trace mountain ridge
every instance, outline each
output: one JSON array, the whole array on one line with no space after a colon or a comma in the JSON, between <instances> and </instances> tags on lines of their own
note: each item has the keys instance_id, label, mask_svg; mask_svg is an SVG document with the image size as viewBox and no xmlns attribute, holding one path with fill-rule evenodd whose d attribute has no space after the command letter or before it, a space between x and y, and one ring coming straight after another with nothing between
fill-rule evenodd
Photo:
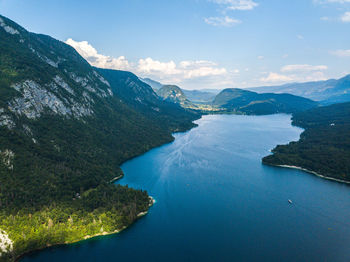
<instances>
[{"instance_id":1,"label":"mountain ridge","mask_svg":"<svg viewBox=\"0 0 350 262\"><path fill-rule=\"evenodd\" d=\"M331 79L322 81L318 81L301 83L289 83L282 85L272 86L268 86L256 87L248 88L248 90L257 92L262 93L266 92L281 93L289 93L295 95L305 97L317 101L326 103L342 95L350 92L350 80L349 82L350 75L347 75L339 79Z\"/></svg>"},{"instance_id":2,"label":"mountain ridge","mask_svg":"<svg viewBox=\"0 0 350 262\"><path fill-rule=\"evenodd\" d=\"M14 260L23 253L60 243L81 241L88 235L92 236L101 233L101 229L107 232L115 232L129 225L138 218L138 214L148 210L150 202L147 192L122 186L115 186L109 182L122 175L120 164L155 147L173 140L172 132L191 128L197 115L161 101L147 84L143 85L126 77L118 83L108 81L70 46L49 36L31 33L4 16L0 16L0 192L0 233L9 238L12 244L5 250L0 250L0 261ZM137 100L137 92L154 96L151 100L160 110L141 110L141 102ZM123 86L122 92L117 88ZM183 117L175 117L177 113ZM164 122L170 127L165 128Z\"/></svg>"},{"instance_id":3,"label":"mountain ridge","mask_svg":"<svg viewBox=\"0 0 350 262\"><path fill-rule=\"evenodd\" d=\"M171 102L177 104L179 104L184 107L188 107L192 106L192 102L188 100L185 94L181 88L175 85L163 85L157 92L158 96L160 96L163 100Z\"/></svg>"},{"instance_id":4,"label":"mountain ridge","mask_svg":"<svg viewBox=\"0 0 350 262\"><path fill-rule=\"evenodd\" d=\"M305 110L317 106L317 103L309 99L288 94L261 93L261 94L254 92L242 89L232 88L228 88L220 92L215 98L213 102L213 106L220 108L229 112L241 113L246 114L255 114L259 115L264 114L287 113L291 113Z\"/></svg>"}]
</instances>

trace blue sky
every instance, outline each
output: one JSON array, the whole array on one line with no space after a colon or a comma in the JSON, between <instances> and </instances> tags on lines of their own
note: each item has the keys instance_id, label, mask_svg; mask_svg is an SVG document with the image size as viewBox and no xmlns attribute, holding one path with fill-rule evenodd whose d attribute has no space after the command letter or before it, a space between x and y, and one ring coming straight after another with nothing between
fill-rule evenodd
<instances>
[{"instance_id":1,"label":"blue sky","mask_svg":"<svg viewBox=\"0 0 350 262\"><path fill-rule=\"evenodd\" d=\"M48 34L73 46L91 63L97 66L131 71L142 77L150 77L163 83L174 83L188 89L222 88L231 87L243 88L251 86L274 85L289 82L313 81L331 78L338 78L350 72L350 0L174 0L170 1L158 0L101 0L97 1L47 0L0 0L0 13L8 17L33 32Z\"/></svg>"}]
</instances>

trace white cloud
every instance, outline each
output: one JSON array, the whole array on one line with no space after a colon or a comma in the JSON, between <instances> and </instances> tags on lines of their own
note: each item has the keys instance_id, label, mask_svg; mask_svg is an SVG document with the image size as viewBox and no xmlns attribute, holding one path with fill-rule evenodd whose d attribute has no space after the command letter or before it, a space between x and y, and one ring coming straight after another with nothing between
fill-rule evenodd
<instances>
[{"instance_id":1,"label":"white cloud","mask_svg":"<svg viewBox=\"0 0 350 262\"><path fill-rule=\"evenodd\" d=\"M258 3L257 3L252 0L211 0L212 2L225 6L226 9L229 10L251 10L258 6Z\"/></svg>"},{"instance_id":2,"label":"white cloud","mask_svg":"<svg viewBox=\"0 0 350 262\"><path fill-rule=\"evenodd\" d=\"M346 50L338 49L340 50L331 51L330 53L336 56L341 57L350 57L350 49Z\"/></svg>"},{"instance_id":3,"label":"white cloud","mask_svg":"<svg viewBox=\"0 0 350 262\"><path fill-rule=\"evenodd\" d=\"M350 0L326 0L327 2L334 3L339 3L343 4L344 3L350 3Z\"/></svg>"},{"instance_id":4,"label":"white cloud","mask_svg":"<svg viewBox=\"0 0 350 262\"><path fill-rule=\"evenodd\" d=\"M208 25L218 26L231 27L233 26L241 23L241 21L227 16L223 17L212 17L206 18L204 19L205 23L210 24Z\"/></svg>"},{"instance_id":5,"label":"white cloud","mask_svg":"<svg viewBox=\"0 0 350 262\"><path fill-rule=\"evenodd\" d=\"M349 23L350 21L350 12L348 11L341 16L337 18L332 18L325 16L321 17L320 19L324 21L328 21L337 20L345 23ZM350 4L350 0L313 0L314 3L323 5L328 4Z\"/></svg>"},{"instance_id":6,"label":"white cloud","mask_svg":"<svg viewBox=\"0 0 350 262\"><path fill-rule=\"evenodd\" d=\"M260 81L265 82L271 83L275 83L277 82L279 83L284 82L288 82L293 80L293 79L285 75L280 74L276 73L270 72L267 77L264 77L260 79Z\"/></svg>"},{"instance_id":7,"label":"white cloud","mask_svg":"<svg viewBox=\"0 0 350 262\"><path fill-rule=\"evenodd\" d=\"M147 58L145 59L140 59L138 63L137 70L139 72L146 74L157 74L161 73L167 75L173 75L178 74L180 73L174 61L164 62L157 61L152 59L153 58Z\"/></svg>"},{"instance_id":8,"label":"white cloud","mask_svg":"<svg viewBox=\"0 0 350 262\"><path fill-rule=\"evenodd\" d=\"M216 63L209 61L202 61L204 60L196 61L182 61L177 65L174 61L166 62L161 62L150 58L140 59L136 71L141 74L155 76L162 79L172 78L179 79L189 79L201 77L223 75L227 73L227 69L218 67Z\"/></svg>"},{"instance_id":9,"label":"white cloud","mask_svg":"<svg viewBox=\"0 0 350 262\"><path fill-rule=\"evenodd\" d=\"M294 65L288 65L284 66L281 68L281 72L285 72L283 73L290 72L306 72L319 71L323 71L328 69L328 67L324 65L320 65L314 66L306 64L296 64Z\"/></svg>"},{"instance_id":10,"label":"white cloud","mask_svg":"<svg viewBox=\"0 0 350 262\"><path fill-rule=\"evenodd\" d=\"M201 60L199 61L183 61L179 63L179 69L182 71L185 78L188 79L199 77L212 76L216 76L225 75L228 71L224 68L219 68L217 64L213 62L209 61Z\"/></svg>"},{"instance_id":11,"label":"white cloud","mask_svg":"<svg viewBox=\"0 0 350 262\"><path fill-rule=\"evenodd\" d=\"M265 77L260 78L260 81L266 84L267 83L276 84L276 83L280 84L290 82L304 82L315 81L326 80L327 78L324 73L328 68L327 66L321 65L314 66L305 64L303 65L289 65L283 66L280 70L281 73L271 72L267 73Z\"/></svg>"},{"instance_id":12,"label":"white cloud","mask_svg":"<svg viewBox=\"0 0 350 262\"><path fill-rule=\"evenodd\" d=\"M350 12L346 12L341 16L340 20L345 23L349 23L350 21Z\"/></svg>"},{"instance_id":13,"label":"white cloud","mask_svg":"<svg viewBox=\"0 0 350 262\"><path fill-rule=\"evenodd\" d=\"M124 56L121 56L117 58L111 58L113 57L103 55L98 53L96 49L86 41L77 42L70 38L66 41L66 44L70 45L82 56L92 65L97 67L115 69L124 70L128 70L130 69L130 65L129 63Z\"/></svg>"},{"instance_id":14,"label":"white cloud","mask_svg":"<svg viewBox=\"0 0 350 262\"><path fill-rule=\"evenodd\" d=\"M202 60L194 61L182 61L177 64L173 61L169 61L165 62L156 60L149 57L144 59L140 59L135 63L131 63L123 56L116 58L99 54L95 48L86 41L77 42L71 39L69 39L65 42L75 48L79 54L85 58L91 65L98 67L111 69L124 70L130 71L141 77L149 77L167 83L181 84L185 81L188 83L195 80L201 79L211 81L214 83L216 81L221 81L228 75L228 71L224 68L211 61Z\"/></svg>"},{"instance_id":15,"label":"white cloud","mask_svg":"<svg viewBox=\"0 0 350 262\"><path fill-rule=\"evenodd\" d=\"M314 0L314 3L322 4L331 3L336 3L341 4L350 3L350 0Z\"/></svg>"},{"instance_id":16,"label":"white cloud","mask_svg":"<svg viewBox=\"0 0 350 262\"><path fill-rule=\"evenodd\" d=\"M258 56L257 59L262 60L264 59L264 56Z\"/></svg>"}]
</instances>

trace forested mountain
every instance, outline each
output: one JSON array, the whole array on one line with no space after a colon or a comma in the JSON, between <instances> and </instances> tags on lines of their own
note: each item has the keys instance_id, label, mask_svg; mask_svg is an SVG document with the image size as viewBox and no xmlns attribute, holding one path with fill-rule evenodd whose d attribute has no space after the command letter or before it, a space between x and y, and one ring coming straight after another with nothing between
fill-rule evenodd
<instances>
[{"instance_id":1,"label":"forested mountain","mask_svg":"<svg viewBox=\"0 0 350 262\"><path fill-rule=\"evenodd\" d=\"M190 90L182 89L180 88L188 100L195 103L207 103L212 102L215 96L216 95L221 91L219 90ZM149 78L140 78L141 81L147 84L153 88L156 92L163 87L163 84Z\"/></svg>"},{"instance_id":2,"label":"forested mountain","mask_svg":"<svg viewBox=\"0 0 350 262\"><path fill-rule=\"evenodd\" d=\"M317 101L322 101L322 103L333 103L350 101L349 92L350 94L350 74L344 77L337 80L336 79L332 79L324 81L313 82L299 83L292 83L279 86L270 86L250 88L248 89L259 93L287 93L308 98Z\"/></svg>"},{"instance_id":3,"label":"forested mountain","mask_svg":"<svg viewBox=\"0 0 350 262\"><path fill-rule=\"evenodd\" d=\"M0 205L0 238L8 237L12 243L7 245L6 250L0 249L0 259L5 260L12 259L25 252L55 244L72 242L83 239L85 236L113 232L120 229L134 221L139 213L147 210L150 202L147 192L139 191L111 184L110 181L122 174L119 165L126 160L173 139L171 132L177 130L184 130L193 126L192 122L197 116L176 106L160 101L148 85L141 85L136 76L126 72L107 72L92 67L71 47L48 36L31 33L5 17L0 16ZM169 127L165 128L164 121Z\"/></svg>"},{"instance_id":4,"label":"forested mountain","mask_svg":"<svg viewBox=\"0 0 350 262\"><path fill-rule=\"evenodd\" d=\"M291 113L306 110L311 108L317 106L317 103L309 99L288 94L277 94L267 93L259 94L255 92L250 91L241 89L236 89L232 88L230 89L226 89L219 93L215 98L213 102L213 106L221 108L225 111L237 113L250 114L260 115L264 114L285 113Z\"/></svg>"},{"instance_id":5,"label":"forested mountain","mask_svg":"<svg viewBox=\"0 0 350 262\"><path fill-rule=\"evenodd\" d=\"M200 117L195 113L186 111L178 104L171 101L164 100L156 94L154 90L147 84L140 80L137 76L132 73L123 71L104 69L95 69L110 83L113 93L119 97L127 104L135 110L143 114L147 115L148 118L155 121L160 126L169 132L182 131L186 130L194 126L192 120L196 117Z\"/></svg>"},{"instance_id":6,"label":"forested mountain","mask_svg":"<svg viewBox=\"0 0 350 262\"><path fill-rule=\"evenodd\" d=\"M192 104L187 98L182 89L175 85L164 85L161 89L157 90L157 94L166 101L172 102L180 105L184 107L188 107L192 105Z\"/></svg>"},{"instance_id":7,"label":"forested mountain","mask_svg":"<svg viewBox=\"0 0 350 262\"><path fill-rule=\"evenodd\" d=\"M350 182L350 102L323 107L316 108L303 112L293 114L293 124L301 127L305 129L298 142L292 142L287 145L282 145L278 146L273 150L273 154L264 158L263 163L270 165L280 165L297 166L327 177Z\"/></svg>"},{"instance_id":8,"label":"forested mountain","mask_svg":"<svg viewBox=\"0 0 350 262\"><path fill-rule=\"evenodd\" d=\"M350 100L350 75L348 75L338 80L337 81L334 87L334 88L326 90L325 93L328 97L322 101L322 103L327 104L339 103L344 102L349 102Z\"/></svg>"},{"instance_id":9,"label":"forested mountain","mask_svg":"<svg viewBox=\"0 0 350 262\"><path fill-rule=\"evenodd\" d=\"M190 90L182 89L187 99L194 103L211 103L214 99L216 95L221 91L219 90L215 90L218 92L212 92L204 90Z\"/></svg>"}]
</instances>

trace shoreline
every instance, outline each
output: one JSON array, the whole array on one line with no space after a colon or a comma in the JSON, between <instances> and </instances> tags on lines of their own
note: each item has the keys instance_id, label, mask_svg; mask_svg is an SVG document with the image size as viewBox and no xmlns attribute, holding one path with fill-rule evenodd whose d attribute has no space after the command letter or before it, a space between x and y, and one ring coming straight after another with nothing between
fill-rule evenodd
<instances>
[{"instance_id":1,"label":"shoreline","mask_svg":"<svg viewBox=\"0 0 350 262\"><path fill-rule=\"evenodd\" d=\"M95 238L95 237L111 235L119 233L129 227L139 219L148 214L150 210L148 210L139 213L131 224L113 232L104 232L91 236L86 236L82 239L70 242L51 244L53 245L48 244L44 247L32 250L19 255L19 256L14 258L14 261L17 262L24 257L29 254L36 252L38 252L50 247L61 246L73 244L87 240ZM152 150L159 147L172 143L175 139L174 134L181 133L185 133L199 126L195 122L203 117L201 114L201 116L191 121L192 124L193 125L180 130L173 130L171 134L172 139L171 139L149 149L141 153L124 160L124 161L119 165L120 169L123 164ZM111 184L124 177L124 172L120 175L110 180ZM157 201L151 196L149 196L150 200L149 207L153 206Z\"/></svg>"},{"instance_id":2,"label":"shoreline","mask_svg":"<svg viewBox=\"0 0 350 262\"><path fill-rule=\"evenodd\" d=\"M124 174L121 174L121 175L114 178L109 182L112 183L113 183L117 181L118 180L119 180L124 177Z\"/></svg>"},{"instance_id":3,"label":"shoreline","mask_svg":"<svg viewBox=\"0 0 350 262\"><path fill-rule=\"evenodd\" d=\"M305 168L300 167L291 165L277 165L263 162L263 164L275 167L283 168L287 168L292 169L303 171L307 173L311 174L320 178L336 182L350 185L350 181L343 180L326 176L320 174L314 171L309 170Z\"/></svg>"},{"instance_id":4,"label":"shoreline","mask_svg":"<svg viewBox=\"0 0 350 262\"><path fill-rule=\"evenodd\" d=\"M82 239L74 241L61 243L52 244L48 244L44 247L29 251L20 255L13 260L17 262L24 257L30 254L41 251L47 248L54 247L69 245L74 244L88 240L98 237L106 236L111 235L117 234L121 232L129 227L133 224L139 219L149 213L149 209L148 210L138 213L134 221L130 224L114 231L110 232L102 232L91 236L89 235L84 236ZM150 203L149 204L149 208L152 207L156 202L156 200L151 196L149 196ZM123 175L118 177L118 179L119 179L124 176Z\"/></svg>"},{"instance_id":5,"label":"shoreline","mask_svg":"<svg viewBox=\"0 0 350 262\"><path fill-rule=\"evenodd\" d=\"M14 258L14 261L17 262L24 257L29 254L41 251L47 248L68 245L78 243L87 240L92 239L96 237L117 234L129 227L136 222L136 221L149 213L149 209L145 211L141 212L137 215L135 219L130 225L122 227L121 229L116 230L113 232L104 232L96 234L92 236L85 236L82 239L70 242L52 244L52 245L49 244L44 247L32 250L29 251L19 255L19 256ZM173 142L175 139L174 134L181 133L185 133L199 126L194 122L202 118L202 116L200 117L195 119L190 123L194 124L191 127L185 128L182 130L174 130L171 134L172 139L169 141L165 141L165 142L151 148L142 153L136 155L127 159L120 164L119 167L121 168L122 165L128 161L129 161L146 153L154 149L168 144ZM114 178L110 180L110 183L113 183L123 178L124 177L124 173L121 174L121 175ZM156 202L156 200L151 196L149 196L150 200L149 207L153 206Z\"/></svg>"}]
</instances>

